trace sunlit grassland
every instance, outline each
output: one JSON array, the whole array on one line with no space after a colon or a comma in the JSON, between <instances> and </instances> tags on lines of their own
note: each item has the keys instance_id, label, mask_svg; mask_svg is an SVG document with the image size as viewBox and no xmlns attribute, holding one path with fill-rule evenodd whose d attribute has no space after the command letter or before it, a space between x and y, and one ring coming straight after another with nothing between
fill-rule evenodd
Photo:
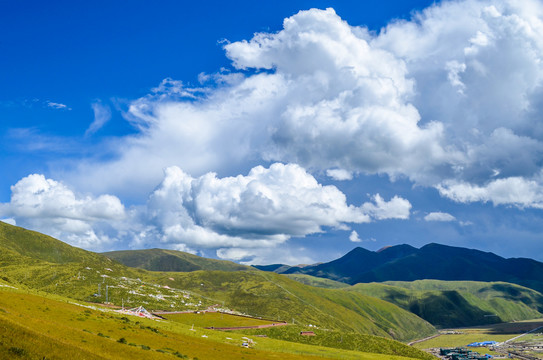
<instances>
[{"instance_id":1,"label":"sunlit grassland","mask_svg":"<svg viewBox=\"0 0 543 360\"><path fill-rule=\"evenodd\" d=\"M377 353L385 355L399 355L426 360L432 360L432 356L420 350L390 339L367 335L354 333L333 331L311 327L293 326L283 326L279 327L274 327L258 329L242 330L236 331L250 336L265 335L271 338L293 342L303 343L303 344L323 346L341 349L353 350L365 352ZM312 331L316 336L301 336L300 331Z\"/></svg>"},{"instance_id":2,"label":"sunlit grassland","mask_svg":"<svg viewBox=\"0 0 543 360\"><path fill-rule=\"evenodd\" d=\"M366 359L370 360L401 359L401 357L341 350L318 346L313 346L264 338L255 338L256 342L255 349L246 349L241 346L243 334L233 334L197 328L193 332L188 325L167 321L156 321L104 311L95 310L72 304L70 300L55 296L39 296L34 293L2 287L0 291L0 358L11 358L15 356L25 359L170 359L176 358L203 359L310 359L314 357L334 359Z\"/></svg>"},{"instance_id":3,"label":"sunlit grassland","mask_svg":"<svg viewBox=\"0 0 543 360\"><path fill-rule=\"evenodd\" d=\"M426 341L414 344L413 346L420 349L448 347L464 347L473 342L490 341L502 342L537 328L543 325L543 319L536 319L519 322L506 323L455 329L458 334L444 334ZM485 353L494 354L486 348L469 348L480 353Z\"/></svg>"},{"instance_id":4,"label":"sunlit grassland","mask_svg":"<svg viewBox=\"0 0 543 360\"><path fill-rule=\"evenodd\" d=\"M216 312L201 312L199 313L167 314L161 316L170 321L176 322L188 325L194 325L200 327L235 327L256 326L273 324L273 321L264 320Z\"/></svg>"}]
</instances>

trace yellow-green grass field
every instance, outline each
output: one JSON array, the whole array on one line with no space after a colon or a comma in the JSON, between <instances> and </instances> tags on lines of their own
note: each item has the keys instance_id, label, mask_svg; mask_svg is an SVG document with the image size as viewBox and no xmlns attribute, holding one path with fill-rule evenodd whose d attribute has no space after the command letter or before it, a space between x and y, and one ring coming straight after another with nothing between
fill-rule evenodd
<instances>
[{"instance_id":1,"label":"yellow-green grass field","mask_svg":"<svg viewBox=\"0 0 543 360\"><path fill-rule=\"evenodd\" d=\"M465 328L454 329L458 334L444 334L423 342L415 343L413 346L420 349L454 347L465 347L469 344L474 342L489 341L493 341L502 342L537 328L543 325L543 319L537 319L518 322L504 323ZM487 353L493 355L494 353L485 347L479 348L475 347L469 349L481 353Z\"/></svg>"},{"instance_id":2,"label":"yellow-green grass field","mask_svg":"<svg viewBox=\"0 0 543 360\"><path fill-rule=\"evenodd\" d=\"M393 360L410 359L405 357L348 351L294 343L264 338L255 338L256 342L254 350L241 347L243 334L226 333L198 328L193 331L187 325L169 321L158 321L123 315L110 311L100 311L73 304L68 298L0 287L0 358L35 359L171 359L179 358L190 359L323 359L342 359Z\"/></svg>"},{"instance_id":3,"label":"yellow-green grass field","mask_svg":"<svg viewBox=\"0 0 543 360\"><path fill-rule=\"evenodd\" d=\"M162 316L168 320L188 325L192 325L203 328L210 327L243 327L250 326L269 325L275 323L272 321L264 320L260 319L217 312L201 312L197 313L164 314Z\"/></svg>"}]
</instances>

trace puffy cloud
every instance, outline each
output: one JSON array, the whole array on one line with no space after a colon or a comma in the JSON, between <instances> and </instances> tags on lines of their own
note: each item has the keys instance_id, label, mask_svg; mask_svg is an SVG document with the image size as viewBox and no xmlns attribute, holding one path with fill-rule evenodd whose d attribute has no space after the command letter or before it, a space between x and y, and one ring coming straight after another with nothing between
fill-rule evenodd
<instances>
[{"instance_id":1,"label":"puffy cloud","mask_svg":"<svg viewBox=\"0 0 543 360\"><path fill-rule=\"evenodd\" d=\"M424 217L425 222L426 221L430 221L447 222L455 221L456 219L454 216L448 213L440 212L432 212L428 214Z\"/></svg>"},{"instance_id":2,"label":"puffy cloud","mask_svg":"<svg viewBox=\"0 0 543 360\"><path fill-rule=\"evenodd\" d=\"M427 123L424 127L417 126L421 116L408 100L414 95L413 87L414 83L408 76L405 62L389 52L372 46L367 42L372 38L365 29L350 26L339 18L331 8L324 11L313 9L308 11L303 11L284 21L284 29L276 34L256 34L253 39L225 45L227 55L237 68L274 69L274 76L287 80L288 104L280 110L280 120L272 127L271 136L273 142L264 154L267 158L299 162L309 168L338 168L366 173L411 174L444 161L455 154L448 154L440 145L443 129L438 123Z\"/></svg>"},{"instance_id":3,"label":"puffy cloud","mask_svg":"<svg viewBox=\"0 0 543 360\"><path fill-rule=\"evenodd\" d=\"M78 182L95 191L149 191L160 179L162 169L174 164L197 176L213 171L221 173L236 173L261 159L297 163L311 170L323 170L335 180L350 180L353 174L387 174L393 179L403 175L418 184L430 186L453 180L481 186L492 178L529 177L539 171L543 147L543 126L538 119L542 110L543 76L543 8L539 2L465 0L440 3L414 15L412 20L391 22L380 34L372 34L364 28L349 25L331 9L302 11L284 20L283 29L275 33L257 33L252 39L227 43L224 48L235 69L242 71L199 76L208 85L192 89L179 81L165 79L150 95L134 101L126 115L141 133L125 137L109 163L83 162L78 171L92 174L108 181L96 182L93 178L79 177ZM514 154L520 152L526 155L520 162Z\"/></svg>"},{"instance_id":4,"label":"puffy cloud","mask_svg":"<svg viewBox=\"0 0 543 360\"><path fill-rule=\"evenodd\" d=\"M541 100L543 73L543 5L537 1L520 2L504 0L489 1L465 0L466 1L442 2L414 15L413 20L396 22L388 25L385 30L371 41L371 45L384 49L394 54L405 62L409 76L416 82L417 94L411 101L421 114L421 124L436 120L445 128L443 147L461 152L462 156L443 166L429 184L444 181L463 183L474 189L483 187L494 177L505 179L512 177L521 177L525 180L530 180L540 171L543 152L543 125L539 119L543 108ZM525 203L525 200L499 196L494 203L507 204ZM488 192L487 196L493 196L494 192Z\"/></svg>"},{"instance_id":5,"label":"puffy cloud","mask_svg":"<svg viewBox=\"0 0 543 360\"><path fill-rule=\"evenodd\" d=\"M437 187L441 195L459 203L482 202L491 202L495 205L514 205L520 208L530 207L535 208L543 208L543 188L541 181L531 180L520 177L511 177L507 178L493 180L482 186L479 186L464 182L448 181Z\"/></svg>"},{"instance_id":6,"label":"puffy cloud","mask_svg":"<svg viewBox=\"0 0 543 360\"><path fill-rule=\"evenodd\" d=\"M8 216L14 219L18 225L35 229L62 239L74 245L89 248L97 248L110 241L109 237L99 230L110 225L106 222L122 220L125 216L124 206L117 197L109 195L102 195L96 198L89 196L78 196L64 184L51 179L46 179L43 175L33 174L22 179L11 187L12 194L10 203L0 204L0 216Z\"/></svg>"},{"instance_id":7,"label":"puffy cloud","mask_svg":"<svg viewBox=\"0 0 543 360\"><path fill-rule=\"evenodd\" d=\"M357 232L353 230L350 235L349 238L350 241L353 242L359 242L363 241L359 238L359 236Z\"/></svg>"},{"instance_id":8,"label":"puffy cloud","mask_svg":"<svg viewBox=\"0 0 543 360\"><path fill-rule=\"evenodd\" d=\"M352 180L353 176L352 172L342 169L328 169L326 172L327 175L335 180L339 181Z\"/></svg>"},{"instance_id":9,"label":"puffy cloud","mask_svg":"<svg viewBox=\"0 0 543 360\"><path fill-rule=\"evenodd\" d=\"M210 173L194 178L177 167L167 168L161 185L151 194L147 206L147 223L152 225L162 241L170 246L183 246L200 249L204 248L217 249L218 256L249 263L263 262L272 247L275 252L278 245L293 237L300 237L325 231L325 228L348 229L347 223L366 223L375 220L408 218L411 205L408 201L397 196L387 202L380 195L375 195L372 202L367 202L358 207L347 204L345 195L334 186L324 186L318 183L314 177L298 165L276 163L267 168L258 165L245 176L218 178L216 174Z\"/></svg>"},{"instance_id":10,"label":"puffy cloud","mask_svg":"<svg viewBox=\"0 0 543 360\"><path fill-rule=\"evenodd\" d=\"M347 205L345 195L333 186L322 186L299 165L276 163L267 168L260 166L253 168L247 176L219 178L212 172L193 179L176 166L166 169L164 181L151 195L147 206L150 217L163 234L163 241L176 243L180 242L193 246L213 248L226 247L268 247L283 242L293 236L302 236L323 231L323 227L340 227L347 223L361 223L368 222L372 219L358 207Z\"/></svg>"},{"instance_id":11,"label":"puffy cloud","mask_svg":"<svg viewBox=\"0 0 543 360\"><path fill-rule=\"evenodd\" d=\"M364 203L362 207L363 210L374 218L379 220L390 219L408 219L410 215L410 210L412 206L409 201L400 197L394 196L388 203L377 193L373 198L374 203Z\"/></svg>"}]
</instances>

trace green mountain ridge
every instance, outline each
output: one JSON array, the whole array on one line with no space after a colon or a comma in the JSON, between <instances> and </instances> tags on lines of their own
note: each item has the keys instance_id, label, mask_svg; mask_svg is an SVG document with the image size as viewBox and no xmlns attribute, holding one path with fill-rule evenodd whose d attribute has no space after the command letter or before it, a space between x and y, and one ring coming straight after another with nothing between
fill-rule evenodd
<instances>
[{"instance_id":1,"label":"green mountain ridge","mask_svg":"<svg viewBox=\"0 0 543 360\"><path fill-rule=\"evenodd\" d=\"M102 253L102 254L127 266L139 268L152 271L162 271L187 272L201 270L211 270L234 271L248 270L252 268L232 262L223 260L208 259L181 251L160 249L154 248L155 249L114 251Z\"/></svg>"},{"instance_id":2,"label":"green mountain ridge","mask_svg":"<svg viewBox=\"0 0 543 360\"><path fill-rule=\"evenodd\" d=\"M410 311L438 327L442 328L461 327L531 319L542 317L543 303L543 295L536 291L522 286L501 282L446 281L432 280L419 280L411 282L360 283L346 289L346 291L352 291L383 299Z\"/></svg>"}]
</instances>

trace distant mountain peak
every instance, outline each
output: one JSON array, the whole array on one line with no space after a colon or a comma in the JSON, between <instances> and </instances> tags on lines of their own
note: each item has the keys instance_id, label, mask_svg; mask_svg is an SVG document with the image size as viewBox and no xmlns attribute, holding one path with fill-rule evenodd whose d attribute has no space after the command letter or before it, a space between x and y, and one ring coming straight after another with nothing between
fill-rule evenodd
<instances>
[{"instance_id":1,"label":"distant mountain peak","mask_svg":"<svg viewBox=\"0 0 543 360\"><path fill-rule=\"evenodd\" d=\"M294 274L305 274L353 284L363 282L412 281L426 279L447 280L490 281L503 281L526 286L539 291L543 291L543 263L530 259L506 259L490 252L434 243L430 243L418 249L408 244L386 246L376 251L371 251L358 246L343 256L330 262L302 267L291 267L287 266L271 270L279 273ZM268 270L261 266L261 270Z\"/></svg>"}]
</instances>

